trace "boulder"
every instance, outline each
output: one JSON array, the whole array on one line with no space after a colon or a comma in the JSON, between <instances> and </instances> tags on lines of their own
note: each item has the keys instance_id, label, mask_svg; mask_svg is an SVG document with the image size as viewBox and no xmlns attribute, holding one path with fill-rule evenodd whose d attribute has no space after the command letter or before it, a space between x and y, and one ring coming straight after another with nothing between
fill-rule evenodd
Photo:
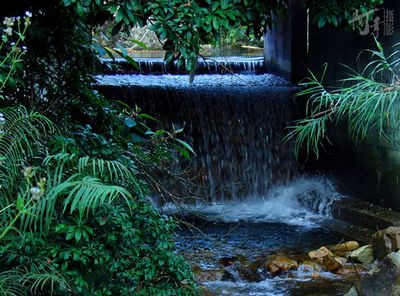
<instances>
[{"instance_id":1,"label":"boulder","mask_svg":"<svg viewBox=\"0 0 400 296\"><path fill-rule=\"evenodd\" d=\"M374 260L374 253L372 245L366 245L364 246L359 248L351 252L350 251L349 258L350 258L355 261L364 264L369 264L373 262Z\"/></svg>"},{"instance_id":2,"label":"boulder","mask_svg":"<svg viewBox=\"0 0 400 296\"><path fill-rule=\"evenodd\" d=\"M353 287L349 290L350 291L343 296L359 296L355 287Z\"/></svg>"},{"instance_id":3,"label":"boulder","mask_svg":"<svg viewBox=\"0 0 400 296\"><path fill-rule=\"evenodd\" d=\"M233 264L240 259L236 256L231 256L233 257L224 257L219 259L218 262L221 265L225 267L229 266Z\"/></svg>"},{"instance_id":4,"label":"boulder","mask_svg":"<svg viewBox=\"0 0 400 296\"><path fill-rule=\"evenodd\" d=\"M221 281L224 275L224 269L209 270L203 269L197 266L196 266L192 268L197 282L200 283L212 281Z\"/></svg>"},{"instance_id":5,"label":"boulder","mask_svg":"<svg viewBox=\"0 0 400 296\"><path fill-rule=\"evenodd\" d=\"M339 275L347 276L352 275L358 275L362 274L366 272L366 268L362 265L358 264L347 264L349 265L345 265L338 269L335 273Z\"/></svg>"},{"instance_id":6,"label":"boulder","mask_svg":"<svg viewBox=\"0 0 400 296\"><path fill-rule=\"evenodd\" d=\"M390 227L383 230L376 232L373 236L373 247L375 255L378 259L381 259L392 252L400 251L400 227Z\"/></svg>"},{"instance_id":7,"label":"boulder","mask_svg":"<svg viewBox=\"0 0 400 296\"><path fill-rule=\"evenodd\" d=\"M341 268L342 267L344 263L342 262L341 258L334 257L333 255L327 255L321 259L321 263L325 271L334 272Z\"/></svg>"},{"instance_id":8,"label":"boulder","mask_svg":"<svg viewBox=\"0 0 400 296\"><path fill-rule=\"evenodd\" d=\"M322 270L322 266L319 264L315 262L311 261L304 261L298 266L298 270L302 272L308 273L321 272Z\"/></svg>"},{"instance_id":9,"label":"boulder","mask_svg":"<svg viewBox=\"0 0 400 296\"><path fill-rule=\"evenodd\" d=\"M266 270L267 270L274 275L275 275L283 271L294 269L295 269L299 266L298 265L297 261L291 259L284 256L279 255L276 255L272 256L266 261L264 266Z\"/></svg>"},{"instance_id":10,"label":"boulder","mask_svg":"<svg viewBox=\"0 0 400 296\"><path fill-rule=\"evenodd\" d=\"M359 248L359 243L356 241L350 241L342 243L336 245L332 248L332 252L334 253L339 252L349 252L355 250Z\"/></svg>"},{"instance_id":11,"label":"boulder","mask_svg":"<svg viewBox=\"0 0 400 296\"><path fill-rule=\"evenodd\" d=\"M324 247L319 248L318 250L314 250L309 252L308 255L311 259L321 259L327 256L333 256L332 252L326 247L322 246Z\"/></svg>"},{"instance_id":12,"label":"boulder","mask_svg":"<svg viewBox=\"0 0 400 296\"><path fill-rule=\"evenodd\" d=\"M399 296L400 286L400 252L397 253L393 252L388 255L380 262L377 265L374 269L367 274L363 276L359 285L359 289L360 295L386 296Z\"/></svg>"}]
</instances>

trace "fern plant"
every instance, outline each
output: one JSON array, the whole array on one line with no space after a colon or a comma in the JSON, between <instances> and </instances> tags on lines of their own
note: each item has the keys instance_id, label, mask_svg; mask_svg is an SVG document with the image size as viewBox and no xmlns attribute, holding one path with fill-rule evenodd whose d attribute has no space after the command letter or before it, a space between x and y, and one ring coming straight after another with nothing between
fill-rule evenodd
<instances>
[{"instance_id":1,"label":"fern plant","mask_svg":"<svg viewBox=\"0 0 400 296\"><path fill-rule=\"evenodd\" d=\"M18 268L7 271L0 274L0 295L5 296L21 296L26 295L26 290L27 290L34 295L37 295L43 291L45 287L48 287L47 294L53 295L56 286L67 293L69 285L65 279L56 269L49 265L41 264L33 264L30 269L23 267ZM26 288L28 285L29 289Z\"/></svg>"},{"instance_id":2,"label":"fern plant","mask_svg":"<svg viewBox=\"0 0 400 296\"><path fill-rule=\"evenodd\" d=\"M361 73L355 71L347 67L350 71L349 76L341 81L344 86L328 90L324 85L324 81L327 65L324 65L322 79L318 79L310 70L310 77L299 84L305 88L297 96L309 96L306 108L307 114L306 118L297 121L295 125L289 127L290 131L286 138L294 141L297 156L304 147L308 156L312 152L318 157L324 142L330 142L328 135L328 126L346 123L349 134L356 143L365 139L368 135L377 134L380 140L387 145L396 145L396 140L394 134L400 127L399 103L400 99L400 79L399 75L400 55L399 44L395 45L391 54L386 55L381 44L376 40L377 50L365 50L359 54L369 54L370 60Z\"/></svg>"}]
</instances>

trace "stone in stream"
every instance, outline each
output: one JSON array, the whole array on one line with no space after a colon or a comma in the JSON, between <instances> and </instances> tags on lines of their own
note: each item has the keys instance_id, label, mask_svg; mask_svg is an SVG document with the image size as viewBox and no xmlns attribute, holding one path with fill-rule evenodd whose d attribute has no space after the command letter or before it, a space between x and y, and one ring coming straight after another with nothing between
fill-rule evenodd
<instances>
[{"instance_id":1,"label":"stone in stream","mask_svg":"<svg viewBox=\"0 0 400 296\"><path fill-rule=\"evenodd\" d=\"M273 255L266 261L264 266L266 270L268 270L271 274L276 275L282 271L285 271L295 269L299 266L298 265L297 261L291 259L281 255Z\"/></svg>"},{"instance_id":2,"label":"stone in stream","mask_svg":"<svg viewBox=\"0 0 400 296\"><path fill-rule=\"evenodd\" d=\"M373 262L374 260L374 253L372 245L366 245L364 246L359 248L349 253L349 258L357 262L364 264L368 264Z\"/></svg>"},{"instance_id":3,"label":"stone in stream","mask_svg":"<svg viewBox=\"0 0 400 296\"><path fill-rule=\"evenodd\" d=\"M358 264L347 264L338 269L335 273L335 274L345 276L358 275L362 274L366 272L366 268L362 265Z\"/></svg>"},{"instance_id":4,"label":"stone in stream","mask_svg":"<svg viewBox=\"0 0 400 296\"><path fill-rule=\"evenodd\" d=\"M373 236L373 246L374 252L377 258L381 259L392 252L400 251L400 227L389 227L385 229L377 232Z\"/></svg>"},{"instance_id":5,"label":"stone in stream","mask_svg":"<svg viewBox=\"0 0 400 296\"><path fill-rule=\"evenodd\" d=\"M350 241L342 243L336 245L332 248L332 252L334 253L339 252L347 252L355 250L359 248L359 243L356 241Z\"/></svg>"},{"instance_id":6,"label":"stone in stream","mask_svg":"<svg viewBox=\"0 0 400 296\"><path fill-rule=\"evenodd\" d=\"M194 266L193 269L194 274L197 282L200 283L212 281L221 281L224 275L224 269L213 269L215 270L203 269L198 266Z\"/></svg>"},{"instance_id":7,"label":"stone in stream","mask_svg":"<svg viewBox=\"0 0 400 296\"><path fill-rule=\"evenodd\" d=\"M310 251L308 254L311 259L321 259L327 256L333 256L332 252L326 247L323 246L317 250Z\"/></svg>"},{"instance_id":8,"label":"stone in stream","mask_svg":"<svg viewBox=\"0 0 400 296\"><path fill-rule=\"evenodd\" d=\"M334 272L338 270L344 265L343 258L339 257L335 257L331 255L327 255L321 259L321 263L325 271Z\"/></svg>"},{"instance_id":9,"label":"stone in stream","mask_svg":"<svg viewBox=\"0 0 400 296\"><path fill-rule=\"evenodd\" d=\"M321 272L322 270L322 266L315 262L311 261L305 261L301 263L298 268L299 271L308 273Z\"/></svg>"},{"instance_id":10,"label":"stone in stream","mask_svg":"<svg viewBox=\"0 0 400 296\"><path fill-rule=\"evenodd\" d=\"M362 277L361 281L346 294L347 296L351 296L355 295L360 296L400 296L400 252L393 252L388 255L380 262L366 275Z\"/></svg>"}]
</instances>

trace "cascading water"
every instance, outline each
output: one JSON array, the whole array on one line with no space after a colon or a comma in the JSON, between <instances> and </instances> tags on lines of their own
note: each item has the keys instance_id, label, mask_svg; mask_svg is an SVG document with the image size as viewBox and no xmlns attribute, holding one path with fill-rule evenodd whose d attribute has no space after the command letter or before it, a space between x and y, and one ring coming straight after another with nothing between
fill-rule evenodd
<instances>
[{"instance_id":1,"label":"cascading water","mask_svg":"<svg viewBox=\"0 0 400 296\"><path fill-rule=\"evenodd\" d=\"M322 194L320 190L314 191L314 198L304 198L300 204L301 193L295 191L303 190L306 194L312 191L299 181L289 184L299 176L298 166L290 144L283 141L285 129L294 118L293 95L298 89L283 79L270 74L240 74L230 75L211 74L197 75L192 85L187 75L149 75L136 74L134 75L106 75L97 77L100 91L111 99L116 99L140 106L146 113L156 114L164 125L171 128L172 124L184 127L184 139L193 146L197 154L190 163L197 178L198 189L191 194L201 197L205 197L214 204L240 201L255 204L254 200L270 203L274 200L281 201L281 209L297 202L305 210L325 214L329 211L319 209L320 205L326 207L334 194ZM305 183L312 187L316 182L322 187L327 185L319 180L312 180ZM231 67L237 64L236 60L231 60L226 66ZM294 186L292 194L287 191ZM305 206L305 199L310 204ZM311 203L318 204L311 207Z\"/></svg>"},{"instance_id":2,"label":"cascading water","mask_svg":"<svg viewBox=\"0 0 400 296\"><path fill-rule=\"evenodd\" d=\"M257 57L217 57L215 58L209 58L199 59L196 71L197 74L219 74L224 73L228 74L237 73L264 73L264 67L263 58ZM163 74L172 74L183 73L177 66L177 63L168 64L161 58L141 58L135 59L137 65L136 67L124 59L120 58L113 60L105 58L103 60L103 69L106 74L142 74L146 75Z\"/></svg>"},{"instance_id":3,"label":"cascading water","mask_svg":"<svg viewBox=\"0 0 400 296\"><path fill-rule=\"evenodd\" d=\"M285 129L296 116L293 95L298 89L283 79L270 74L255 74L259 66L254 60L243 64L241 60L229 59L222 67L236 70L224 75L218 65L213 70L210 64L203 64L207 74L197 75L191 85L188 75L165 74L170 70L163 62L147 61L139 62L141 74L97 75L98 89L109 98L124 101L132 106L137 105L145 112L158 117L165 127L170 128L173 124L184 128L183 139L190 143L196 152L190 163L196 177L197 191L191 193L198 197L202 197L202 201L179 206L179 213L186 212L187 216L206 236L197 236L188 229L182 229L177 238L178 249L188 257L190 262L206 272L221 269L220 258L239 255L249 260L283 248L292 248L303 251L320 246L321 242L328 244L340 241L343 237L328 229L318 227L318 222L330 216L331 203L340 197L331 182L323 177L302 176L293 152L292 145L283 141ZM229 277L202 283L217 295L291 295L288 287L296 288L298 282L290 277L271 278L266 274L255 272L256 284L243 279L240 264L227 267L223 270ZM174 204L163 204L163 211L172 212L177 209ZM306 275L299 279L308 281L310 275ZM180 164L184 169L188 164L188 160ZM121 73L131 73L125 67Z\"/></svg>"},{"instance_id":4,"label":"cascading water","mask_svg":"<svg viewBox=\"0 0 400 296\"><path fill-rule=\"evenodd\" d=\"M171 75L158 76L140 75L120 75L99 77L98 80L102 86L101 90L109 97L137 104L150 114L157 114L162 122L168 126L175 124L182 125L185 131L184 138L192 144L197 154L192 163L199 180L208 192L195 192L197 196L210 196L212 202L224 200L234 200L264 194L272 185L285 184L297 175L297 165L289 144L283 142L283 131L292 117L291 97L295 89L284 80L269 74L263 75L198 75L193 84L189 84L187 76Z\"/></svg>"}]
</instances>

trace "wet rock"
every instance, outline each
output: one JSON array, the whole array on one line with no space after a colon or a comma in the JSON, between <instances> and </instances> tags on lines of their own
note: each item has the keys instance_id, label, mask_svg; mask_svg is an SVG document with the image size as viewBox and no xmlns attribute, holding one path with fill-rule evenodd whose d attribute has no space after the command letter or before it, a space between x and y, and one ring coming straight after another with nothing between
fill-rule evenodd
<instances>
[{"instance_id":1,"label":"wet rock","mask_svg":"<svg viewBox=\"0 0 400 296\"><path fill-rule=\"evenodd\" d=\"M239 282L243 281L242 280L240 273L239 273L237 264L233 265L231 265L225 268L224 271L222 278L223 281Z\"/></svg>"},{"instance_id":2,"label":"wet rock","mask_svg":"<svg viewBox=\"0 0 400 296\"><path fill-rule=\"evenodd\" d=\"M298 265L297 261L291 259L280 255L274 255L269 258L265 263L265 269L267 270L274 275L278 274L279 272L289 270L295 269L299 266Z\"/></svg>"},{"instance_id":3,"label":"wet rock","mask_svg":"<svg viewBox=\"0 0 400 296\"><path fill-rule=\"evenodd\" d=\"M259 282L263 280L264 280L264 278L261 273L260 273L257 271L253 272L253 271L246 267L240 267L238 270L238 271L240 278L248 282Z\"/></svg>"},{"instance_id":4,"label":"wet rock","mask_svg":"<svg viewBox=\"0 0 400 296\"><path fill-rule=\"evenodd\" d=\"M321 272L323 270L321 265L315 262L311 261L305 261L301 263L298 268L299 271L309 273Z\"/></svg>"},{"instance_id":5,"label":"wet rock","mask_svg":"<svg viewBox=\"0 0 400 296\"><path fill-rule=\"evenodd\" d=\"M396 251L400 250L400 227L390 227L383 230L376 232L373 236L373 246L374 252L377 258L381 259L392 252L396 252Z\"/></svg>"},{"instance_id":6,"label":"wet rock","mask_svg":"<svg viewBox=\"0 0 400 296\"><path fill-rule=\"evenodd\" d=\"M311 259L321 259L327 256L333 256L332 252L326 247L322 246L324 247L319 248L318 250L314 250L309 252L308 255Z\"/></svg>"},{"instance_id":7,"label":"wet rock","mask_svg":"<svg viewBox=\"0 0 400 296\"><path fill-rule=\"evenodd\" d=\"M192 268L195 275L196 281L199 283L207 282L212 281L218 281L222 280L224 274L224 270L223 269L209 270L201 269L200 267L196 266Z\"/></svg>"},{"instance_id":8,"label":"wet rock","mask_svg":"<svg viewBox=\"0 0 400 296\"><path fill-rule=\"evenodd\" d=\"M325 271L334 272L341 268L343 265L343 264L342 260L337 258L332 255L327 255L321 259L321 263Z\"/></svg>"},{"instance_id":9,"label":"wet rock","mask_svg":"<svg viewBox=\"0 0 400 296\"><path fill-rule=\"evenodd\" d=\"M353 251L349 254L349 257L353 260L360 263L367 264L372 263L374 260L374 253L372 245L368 245L361 247Z\"/></svg>"},{"instance_id":10,"label":"wet rock","mask_svg":"<svg viewBox=\"0 0 400 296\"><path fill-rule=\"evenodd\" d=\"M337 245L332 248L332 252L334 253L339 252L349 252L355 250L359 248L359 243L356 241L347 241L349 242L342 243Z\"/></svg>"},{"instance_id":11,"label":"wet rock","mask_svg":"<svg viewBox=\"0 0 400 296\"><path fill-rule=\"evenodd\" d=\"M359 285L359 295L388 296L398 296L400 291L400 252L396 253L393 252L387 256L380 262L379 262L375 268L366 275L362 277L361 282Z\"/></svg>"},{"instance_id":12,"label":"wet rock","mask_svg":"<svg viewBox=\"0 0 400 296\"><path fill-rule=\"evenodd\" d=\"M218 262L220 265L225 266L223 267L229 266L233 264L240 259L236 256L231 256L233 257L224 257L219 259Z\"/></svg>"},{"instance_id":13,"label":"wet rock","mask_svg":"<svg viewBox=\"0 0 400 296\"><path fill-rule=\"evenodd\" d=\"M366 270L364 266L363 265L355 264L347 264L349 265L345 265L338 269L335 273L339 275L347 276L354 275L358 275L366 272Z\"/></svg>"},{"instance_id":14,"label":"wet rock","mask_svg":"<svg viewBox=\"0 0 400 296\"><path fill-rule=\"evenodd\" d=\"M342 257L334 256L335 260L339 262L341 265L345 265L348 261L348 259L344 257Z\"/></svg>"},{"instance_id":15,"label":"wet rock","mask_svg":"<svg viewBox=\"0 0 400 296\"><path fill-rule=\"evenodd\" d=\"M352 287L349 292L348 292L343 296L359 296L355 287Z\"/></svg>"}]
</instances>

